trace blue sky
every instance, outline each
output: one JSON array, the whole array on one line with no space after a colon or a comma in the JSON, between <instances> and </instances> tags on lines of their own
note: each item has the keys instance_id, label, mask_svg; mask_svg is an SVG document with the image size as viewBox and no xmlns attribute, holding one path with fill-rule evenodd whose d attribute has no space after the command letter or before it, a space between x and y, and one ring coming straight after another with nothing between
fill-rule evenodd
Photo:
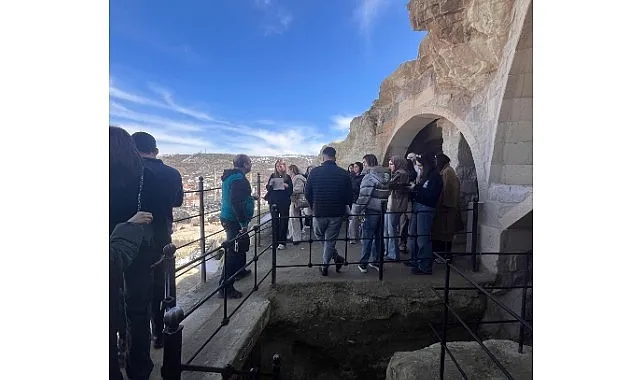
<instances>
[{"instance_id":1,"label":"blue sky","mask_svg":"<svg viewBox=\"0 0 641 380\"><path fill-rule=\"evenodd\" d=\"M351 118L367 110L377 97L381 81L403 62L415 58L424 33L411 31L405 0L189 0L182 2L166 0L110 0L110 123L119 125L131 132L146 130L156 137L161 154L204 152L245 153L256 155L317 154L323 144L341 140L347 135Z\"/></svg>"}]
</instances>

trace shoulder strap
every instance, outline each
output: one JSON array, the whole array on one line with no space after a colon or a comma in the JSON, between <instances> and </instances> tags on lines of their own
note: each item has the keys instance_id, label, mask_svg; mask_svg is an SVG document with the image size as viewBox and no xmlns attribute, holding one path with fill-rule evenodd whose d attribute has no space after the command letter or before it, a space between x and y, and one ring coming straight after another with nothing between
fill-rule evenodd
<instances>
[{"instance_id":1,"label":"shoulder strap","mask_svg":"<svg viewBox=\"0 0 641 380\"><path fill-rule=\"evenodd\" d=\"M138 194L137 201L137 211L141 211L141 204L142 194L144 179L144 169L143 167L140 178Z\"/></svg>"}]
</instances>

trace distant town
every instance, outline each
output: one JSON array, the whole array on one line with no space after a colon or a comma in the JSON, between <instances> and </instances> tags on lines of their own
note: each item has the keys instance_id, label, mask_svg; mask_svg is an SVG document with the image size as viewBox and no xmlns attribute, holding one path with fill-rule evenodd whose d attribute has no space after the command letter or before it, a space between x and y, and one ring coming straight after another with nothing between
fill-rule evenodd
<instances>
[{"instance_id":1,"label":"distant town","mask_svg":"<svg viewBox=\"0 0 641 380\"><path fill-rule=\"evenodd\" d=\"M217 219L217 211L219 211L221 191L219 189L221 185L221 177L225 169L231 168L234 155L226 154L219 154L200 153L196 154L163 155L159 157L166 164L175 168L181 173L183 181L183 187L186 192L182 208L175 209L174 215L175 219L181 218L196 214L200 206L200 194L196 192L198 188L198 177L203 176L203 186L204 190L215 189L204 192L204 204L205 212L209 213L207 219L211 222ZM274 170L274 163L279 158L285 159L288 166L293 163L304 173L309 165L320 165L318 156L285 156L281 157L261 156L252 156L253 165L252 170L248 175L254 194L259 195L257 184L259 173L261 178L260 191L261 198L265 193L266 180ZM261 199L261 210L267 210L267 203Z\"/></svg>"}]
</instances>

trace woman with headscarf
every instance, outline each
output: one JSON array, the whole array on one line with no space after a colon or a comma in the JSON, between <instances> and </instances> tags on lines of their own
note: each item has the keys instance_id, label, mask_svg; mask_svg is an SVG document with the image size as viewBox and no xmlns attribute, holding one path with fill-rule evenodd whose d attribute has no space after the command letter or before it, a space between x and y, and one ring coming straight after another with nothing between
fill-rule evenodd
<instances>
[{"instance_id":1,"label":"woman with headscarf","mask_svg":"<svg viewBox=\"0 0 641 380\"><path fill-rule=\"evenodd\" d=\"M399 155L393 155L389 161L389 167L391 174L391 178L388 186L390 190L390 194L387 207L387 212L385 215L384 235L386 239L387 254L384 259L390 261L396 261L400 260L399 251L400 229L400 222L401 214L406 212L409 198L409 174L406 168L406 159Z\"/></svg>"},{"instance_id":2,"label":"woman with headscarf","mask_svg":"<svg viewBox=\"0 0 641 380\"><path fill-rule=\"evenodd\" d=\"M279 250L285 249L287 241L287 236L289 217L289 210L291 202L291 197L293 190L293 186L291 178L286 172L287 168L285 161L279 158L275 163L274 172L271 174L266 187L267 190L266 199L270 206L276 205L278 212L276 216L279 224L278 239L277 241Z\"/></svg>"},{"instance_id":3,"label":"woman with headscarf","mask_svg":"<svg viewBox=\"0 0 641 380\"><path fill-rule=\"evenodd\" d=\"M440 173L443 183L443 188L436 207L436 213L432 230L434 251L442 253L449 257L452 250L452 243L455 233L463 227L459 208L460 190L460 182L455 171L450 165L450 158L446 155L442 153L438 153L435 157L436 168Z\"/></svg>"}]
</instances>

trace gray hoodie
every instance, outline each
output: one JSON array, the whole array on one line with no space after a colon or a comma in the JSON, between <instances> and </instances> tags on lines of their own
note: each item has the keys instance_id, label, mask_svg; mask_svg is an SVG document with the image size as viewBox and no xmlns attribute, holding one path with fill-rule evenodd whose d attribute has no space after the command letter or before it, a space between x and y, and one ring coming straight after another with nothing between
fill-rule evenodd
<instances>
[{"instance_id":1,"label":"gray hoodie","mask_svg":"<svg viewBox=\"0 0 641 380\"><path fill-rule=\"evenodd\" d=\"M382 203L387 200L390 194L388 187L388 183L390 180L389 170L380 166L375 167L370 167L363 170L364 176L360 187L359 196L354 205L352 210L352 214L362 214L366 208L372 212L382 212Z\"/></svg>"}]
</instances>

